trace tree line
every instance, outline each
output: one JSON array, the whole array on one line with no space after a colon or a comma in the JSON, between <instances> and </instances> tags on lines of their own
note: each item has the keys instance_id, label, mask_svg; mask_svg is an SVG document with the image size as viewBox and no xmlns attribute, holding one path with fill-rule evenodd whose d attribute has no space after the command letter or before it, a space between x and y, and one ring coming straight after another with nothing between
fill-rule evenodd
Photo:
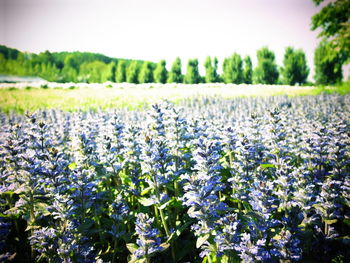
<instances>
[{"instance_id":1,"label":"tree line","mask_svg":"<svg viewBox=\"0 0 350 263\"><path fill-rule=\"evenodd\" d=\"M146 61L111 58L100 54L84 52L53 52L46 51L39 54L23 53L16 49L0 46L0 74L31 76L38 76L49 81L62 82L74 82L103 83L108 81L119 83L125 82L132 83L185 83L189 84L204 83L214 83L218 82L239 84L243 83L250 84L273 84L302 85L306 83L309 73L309 69L304 51L289 46L285 50L282 68L276 64L274 52L264 46L257 51L257 64L254 69L250 56L243 57L236 52L222 61L221 75L218 71L218 58L208 56L204 61L205 75L201 76L199 72L199 64L198 59L189 59L187 63L186 72L182 72L182 61L178 56L172 63L169 72L166 67L166 61L162 60L157 63ZM323 40L315 51L315 81L319 84L333 84L342 81L342 67L343 61L341 57L334 55L331 44Z\"/></svg>"}]
</instances>

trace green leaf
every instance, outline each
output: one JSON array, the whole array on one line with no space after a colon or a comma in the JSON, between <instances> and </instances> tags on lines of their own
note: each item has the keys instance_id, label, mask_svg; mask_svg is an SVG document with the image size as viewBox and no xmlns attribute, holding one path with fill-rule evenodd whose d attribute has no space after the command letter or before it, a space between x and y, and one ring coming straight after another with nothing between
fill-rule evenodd
<instances>
[{"instance_id":1,"label":"green leaf","mask_svg":"<svg viewBox=\"0 0 350 263\"><path fill-rule=\"evenodd\" d=\"M70 170L74 170L77 166L75 162L73 162L69 164L68 167Z\"/></svg>"},{"instance_id":2,"label":"green leaf","mask_svg":"<svg viewBox=\"0 0 350 263\"><path fill-rule=\"evenodd\" d=\"M324 220L325 223L329 225L336 223L338 220L336 219L329 220L331 219L327 220Z\"/></svg>"},{"instance_id":3,"label":"green leaf","mask_svg":"<svg viewBox=\"0 0 350 263\"><path fill-rule=\"evenodd\" d=\"M160 243L160 247L163 248L159 251L163 251L167 249L168 247L169 249L170 244L166 243L162 243L161 245Z\"/></svg>"},{"instance_id":4,"label":"green leaf","mask_svg":"<svg viewBox=\"0 0 350 263\"><path fill-rule=\"evenodd\" d=\"M83 223L78 226L78 230L82 232L89 231L91 230L89 229L93 226L94 222L92 219L86 219L84 223Z\"/></svg>"},{"instance_id":5,"label":"green leaf","mask_svg":"<svg viewBox=\"0 0 350 263\"><path fill-rule=\"evenodd\" d=\"M221 263L229 263L229 257L227 255L223 255L221 259Z\"/></svg>"},{"instance_id":6,"label":"green leaf","mask_svg":"<svg viewBox=\"0 0 350 263\"><path fill-rule=\"evenodd\" d=\"M276 165L267 163L265 164L260 164L260 167L264 169L269 168L275 168L275 166Z\"/></svg>"},{"instance_id":7,"label":"green leaf","mask_svg":"<svg viewBox=\"0 0 350 263\"><path fill-rule=\"evenodd\" d=\"M173 199L171 199L169 200L160 206L159 209L162 210L167 207L167 206L173 202Z\"/></svg>"},{"instance_id":8,"label":"green leaf","mask_svg":"<svg viewBox=\"0 0 350 263\"><path fill-rule=\"evenodd\" d=\"M138 249L138 245L134 243L129 243L127 244L126 245L127 249L131 252L129 253L133 253Z\"/></svg>"},{"instance_id":9,"label":"green leaf","mask_svg":"<svg viewBox=\"0 0 350 263\"><path fill-rule=\"evenodd\" d=\"M350 219L344 219L343 221L346 225L350 226Z\"/></svg>"},{"instance_id":10,"label":"green leaf","mask_svg":"<svg viewBox=\"0 0 350 263\"><path fill-rule=\"evenodd\" d=\"M210 235L211 234L206 234L204 235L199 237L196 242L196 248L199 248L209 239Z\"/></svg>"},{"instance_id":11,"label":"green leaf","mask_svg":"<svg viewBox=\"0 0 350 263\"><path fill-rule=\"evenodd\" d=\"M169 236L166 242L166 243L170 243L171 241L176 240L187 227L193 223L193 220L190 220L188 221L182 225L181 226L181 221L176 221L176 228L174 232Z\"/></svg>"},{"instance_id":12,"label":"green leaf","mask_svg":"<svg viewBox=\"0 0 350 263\"><path fill-rule=\"evenodd\" d=\"M1 195L9 195L12 196L15 192L16 194L17 189L16 191L10 191L2 192Z\"/></svg>"},{"instance_id":13,"label":"green leaf","mask_svg":"<svg viewBox=\"0 0 350 263\"><path fill-rule=\"evenodd\" d=\"M145 197L141 198L143 197L139 198L138 200L142 205L147 207L148 206L154 205L155 203L155 201L149 198L143 198Z\"/></svg>"},{"instance_id":14,"label":"green leaf","mask_svg":"<svg viewBox=\"0 0 350 263\"><path fill-rule=\"evenodd\" d=\"M27 231L28 231L32 229L39 229L40 227L41 226L33 225L28 225L26 229L24 230Z\"/></svg>"},{"instance_id":15,"label":"green leaf","mask_svg":"<svg viewBox=\"0 0 350 263\"><path fill-rule=\"evenodd\" d=\"M145 189L141 191L140 195L142 196L146 194L154 188L152 187L149 187L145 188Z\"/></svg>"}]
</instances>

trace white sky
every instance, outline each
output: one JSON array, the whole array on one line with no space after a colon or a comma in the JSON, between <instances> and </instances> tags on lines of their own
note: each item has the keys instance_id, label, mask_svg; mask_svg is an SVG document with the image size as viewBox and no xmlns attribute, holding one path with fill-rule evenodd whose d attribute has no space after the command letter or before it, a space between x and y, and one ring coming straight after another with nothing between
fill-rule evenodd
<instances>
[{"instance_id":1,"label":"white sky","mask_svg":"<svg viewBox=\"0 0 350 263\"><path fill-rule=\"evenodd\" d=\"M315 7L312 0L0 0L0 44L30 52L52 51L84 51L97 52L113 57L149 60L156 62L164 58L169 68L176 56L181 58L183 64L187 64L187 58L197 58L202 65L206 56L217 56L220 62L234 52L238 52L241 56L250 55L256 66L256 51L263 46L267 46L276 53L277 62L281 67L285 48L290 45L304 50L307 56L309 67L313 68L313 53L318 42L317 33L310 30L311 16L318 12L321 7Z\"/></svg>"}]
</instances>

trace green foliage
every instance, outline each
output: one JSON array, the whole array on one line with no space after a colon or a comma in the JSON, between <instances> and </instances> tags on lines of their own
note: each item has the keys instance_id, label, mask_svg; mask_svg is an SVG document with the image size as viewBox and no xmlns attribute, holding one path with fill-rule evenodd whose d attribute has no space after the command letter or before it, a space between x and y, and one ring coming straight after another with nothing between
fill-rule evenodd
<instances>
[{"instance_id":1,"label":"green foliage","mask_svg":"<svg viewBox=\"0 0 350 263\"><path fill-rule=\"evenodd\" d=\"M128 66L126 72L126 81L129 83L138 83L138 79L139 69L138 65L136 61L132 61Z\"/></svg>"},{"instance_id":2,"label":"green foliage","mask_svg":"<svg viewBox=\"0 0 350 263\"><path fill-rule=\"evenodd\" d=\"M243 69L243 83L250 84L252 84L252 77L253 69L251 59L249 56L247 56L244 58Z\"/></svg>"},{"instance_id":3,"label":"green foliage","mask_svg":"<svg viewBox=\"0 0 350 263\"><path fill-rule=\"evenodd\" d=\"M266 47L264 47L257 51L258 66L254 69L253 76L253 83L268 84L276 84L279 76L279 74L277 66L275 62L275 54Z\"/></svg>"},{"instance_id":4,"label":"green foliage","mask_svg":"<svg viewBox=\"0 0 350 263\"><path fill-rule=\"evenodd\" d=\"M0 45L0 54L2 54L5 60L6 59L13 59L13 60L17 59L18 54L20 53L19 50L11 48L9 48L3 45Z\"/></svg>"},{"instance_id":5,"label":"green foliage","mask_svg":"<svg viewBox=\"0 0 350 263\"><path fill-rule=\"evenodd\" d=\"M61 78L63 82L77 82L78 80L77 75L78 77L78 75L77 71L73 68L69 67L64 67L61 72Z\"/></svg>"},{"instance_id":6,"label":"green foliage","mask_svg":"<svg viewBox=\"0 0 350 263\"><path fill-rule=\"evenodd\" d=\"M291 47L287 47L285 51L283 63L284 63L284 67L283 67L281 72L283 77L283 83L289 85L302 84L306 83L307 77L309 73L309 71L306 60L305 54L301 49L297 50L295 50Z\"/></svg>"},{"instance_id":7,"label":"green foliage","mask_svg":"<svg viewBox=\"0 0 350 263\"><path fill-rule=\"evenodd\" d=\"M324 40L328 40L333 47L333 51L337 53L337 56L342 57L340 58L348 64L350 61L350 18L350 0L338 0L334 1L330 1L323 7L319 13L315 14L312 18L312 30L321 29L321 33L318 35ZM325 0L313 0L317 6Z\"/></svg>"},{"instance_id":8,"label":"green foliage","mask_svg":"<svg viewBox=\"0 0 350 263\"><path fill-rule=\"evenodd\" d=\"M147 62L144 62L141 68L140 73L138 77L139 84L140 83L152 83L153 81L153 71L152 67L150 63L146 61Z\"/></svg>"},{"instance_id":9,"label":"green foliage","mask_svg":"<svg viewBox=\"0 0 350 263\"><path fill-rule=\"evenodd\" d=\"M329 84L334 84L340 82L342 79L342 59L339 53L334 52L332 44L323 40L318 46L315 51L314 61L315 67L315 77L316 83L324 85Z\"/></svg>"},{"instance_id":10,"label":"green foliage","mask_svg":"<svg viewBox=\"0 0 350 263\"><path fill-rule=\"evenodd\" d=\"M91 62L83 63L80 67L80 75L82 79L80 80L82 81L90 83L102 83L106 82L109 78L110 74L110 69L108 65L100 61L93 61L95 62Z\"/></svg>"},{"instance_id":11,"label":"green foliage","mask_svg":"<svg viewBox=\"0 0 350 263\"><path fill-rule=\"evenodd\" d=\"M224 82L227 83L232 83L239 84L243 82L243 68L242 70L243 63L240 55L236 53L234 53L231 57L227 58L224 59L223 66L223 73L222 77Z\"/></svg>"},{"instance_id":12,"label":"green foliage","mask_svg":"<svg viewBox=\"0 0 350 263\"><path fill-rule=\"evenodd\" d=\"M219 81L219 77L217 73L217 71L218 61L216 57L213 58L213 61L212 61L210 56L209 55L206 59L204 64L206 72L205 78L205 82L208 83L214 83Z\"/></svg>"},{"instance_id":13,"label":"green foliage","mask_svg":"<svg viewBox=\"0 0 350 263\"><path fill-rule=\"evenodd\" d=\"M165 60L161 60L157 65L155 70L154 73L154 81L157 83L166 83L167 79L167 73L168 75L166 68L166 64Z\"/></svg>"},{"instance_id":14,"label":"green foliage","mask_svg":"<svg viewBox=\"0 0 350 263\"><path fill-rule=\"evenodd\" d=\"M101 82L110 81L115 82L117 77L116 67L118 62L122 62L130 64L132 60L118 59L108 57L101 54L86 52L56 52L52 53L48 51L43 52L39 54L25 53L19 51L19 50L0 45L0 74L24 76L39 76L49 81L64 82ZM125 72L119 77L125 81ZM139 64L144 61L135 61ZM93 69L94 65L97 69Z\"/></svg>"},{"instance_id":15,"label":"green foliage","mask_svg":"<svg viewBox=\"0 0 350 263\"><path fill-rule=\"evenodd\" d=\"M117 63L114 61L109 64L109 69L110 71L108 80L112 82L116 82L116 73Z\"/></svg>"},{"instance_id":16,"label":"green foliage","mask_svg":"<svg viewBox=\"0 0 350 263\"><path fill-rule=\"evenodd\" d=\"M171 86L156 87L151 89L147 88L134 89L133 87L128 87L117 89L101 88L103 89L79 88L73 89L51 88L45 89L33 87L29 89L20 89L16 88L0 89L0 105L2 112L7 113L16 112L22 114L28 111L31 112L43 109L57 108L66 111L74 111L81 110L85 111L101 109L122 108L127 108L133 110L141 110L160 100L168 100L180 104L184 101L202 100L204 98L216 97L221 96L226 99L237 99L241 97L280 96L310 96L327 93L333 93L346 94L350 93L350 82L338 86L332 87L305 87L273 88L256 86L252 85L244 88L238 87L224 86L220 84L215 88L201 86L199 95L197 86L179 86L175 89Z\"/></svg>"},{"instance_id":17,"label":"green foliage","mask_svg":"<svg viewBox=\"0 0 350 263\"><path fill-rule=\"evenodd\" d=\"M115 75L115 78L117 83L121 83L126 82L126 62L124 61L119 61L117 67Z\"/></svg>"},{"instance_id":18,"label":"green foliage","mask_svg":"<svg viewBox=\"0 0 350 263\"><path fill-rule=\"evenodd\" d=\"M182 65L181 60L178 56L173 63L171 69L170 73L169 71L168 83L182 83L183 79L182 70Z\"/></svg>"},{"instance_id":19,"label":"green foliage","mask_svg":"<svg viewBox=\"0 0 350 263\"><path fill-rule=\"evenodd\" d=\"M4 54L0 53L0 72L5 72L6 70L6 63L5 59Z\"/></svg>"},{"instance_id":20,"label":"green foliage","mask_svg":"<svg viewBox=\"0 0 350 263\"><path fill-rule=\"evenodd\" d=\"M187 67L186 76L185 74L184 82L188 84L195 84L200 83L201 79L198 68L198 59L189 59Z\"/></svg>"},{"instance_id":21,"label":"green foliage","mask_svg":"<svg viewBox=\"0 0 350 263\"><path fill-rule=\"evenodd\" d=\"M53 81L57 80L60 76L60 72L54 64L48 63L50 64L41 64L41 72L37 75L44 79L48 80L49 81Z\"/></svg>"}]
</instances>

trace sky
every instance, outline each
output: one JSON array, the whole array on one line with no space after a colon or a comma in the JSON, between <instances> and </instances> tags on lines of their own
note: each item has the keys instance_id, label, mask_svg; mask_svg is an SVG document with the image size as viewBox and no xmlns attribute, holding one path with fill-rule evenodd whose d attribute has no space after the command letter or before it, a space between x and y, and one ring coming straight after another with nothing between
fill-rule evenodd
<instances>
[{"instance_id":1,"label":"sky","mask_svg":"<svg viewBox=\"0 0 350 263\"><path fill-rule=\"evenodd\" d=\"M157 62L162 59L166 59L168 69L176 56L180 57L184 66L189 58L198 58L201 65L207 56L216 56L221 62L235 51L243 57L247 55L251 56L254 67L256 63L256 51L261 47L266 46L275 52L278 65L282 66L284 51L287 46L303 49L306 54L311 73L309 79L313 79L313 54L319 40L317 36L318 32L310 31L311 17L321 9L310 0L0 0L0 44L24 51L37 53L47 50L52 52L59 51L85 51L101 53L111 57L147 60ZM199 70L204 74L202 66Z\"/></svg>"}]
</instances>

